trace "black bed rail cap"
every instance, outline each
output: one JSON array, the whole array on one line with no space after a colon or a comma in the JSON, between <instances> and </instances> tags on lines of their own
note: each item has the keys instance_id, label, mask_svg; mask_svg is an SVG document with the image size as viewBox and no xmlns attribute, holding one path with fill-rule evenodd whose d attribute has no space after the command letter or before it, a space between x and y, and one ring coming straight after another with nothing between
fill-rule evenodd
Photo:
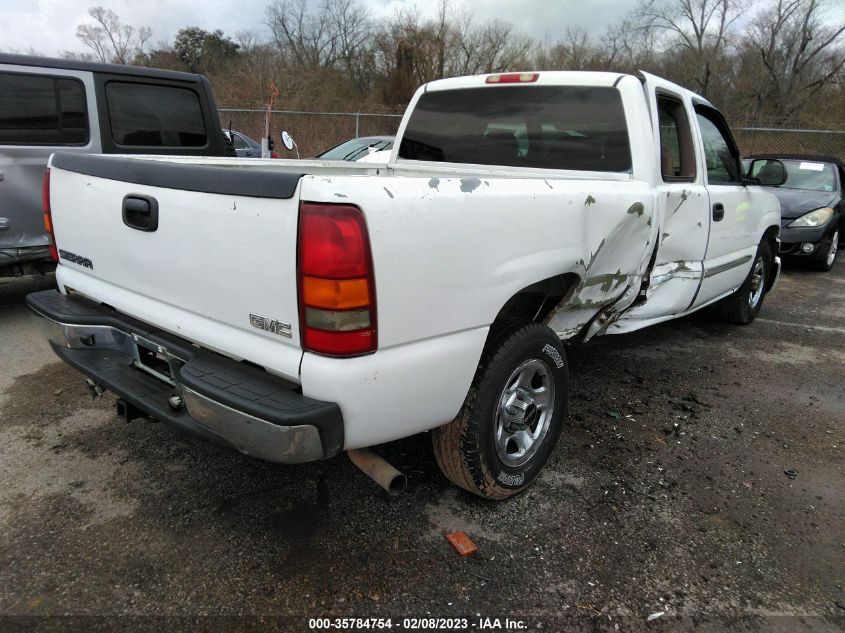
<instances>
[{"instance_id":1,"label":"black bed rail cap","mask_svg":"<svg viewBox=\"0 0 845 633\"><path fill-rule=\"evenodd\" d=\"M283 172L272 168L241 164L225 165L180 163L167 160L152 160L67 152L56 152L52 160L52 167L86 175L129 183L165 188L216 194L281 199L289 199L293 197L299 181L305 174Z\"/></svg>"}]
</instances>

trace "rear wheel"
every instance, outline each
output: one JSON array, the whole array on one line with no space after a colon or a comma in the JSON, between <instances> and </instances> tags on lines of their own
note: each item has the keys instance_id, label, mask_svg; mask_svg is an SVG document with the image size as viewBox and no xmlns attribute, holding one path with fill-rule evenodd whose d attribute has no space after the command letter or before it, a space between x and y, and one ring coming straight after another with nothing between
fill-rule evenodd
<instances>
[{"instance_id":1,"label":"rear wheel","mask_svg":"<svg viewBox=\"0 0 845 633\"><path fill-rule=\"evenodd\" d=\"M754 261L747 277L741 286L731 295L720 301L717 305L721 316L728 321L738 324L747 324L752 322L761 308L766 292L766 287L769 283L768 277L772 268L772 255L769 243L765 241L760 243Z\"/></svg>"},{"instance_id":2,"label":"rear wheel","mask_svg":"<svg viewBox=\"0 0 845 633\"><path fill-rule=\"evenodd\" d=\"M520 322L506 326L491 335L462 409L452 422L433 431L432 438L435 457L442 472L454 484L482 497L499 500L509 497L525 489L538 475L556 444L565 418L568 399L568 374L563 347L557 335L549 328L540 324Z\"/></svg>"}]
</instances>

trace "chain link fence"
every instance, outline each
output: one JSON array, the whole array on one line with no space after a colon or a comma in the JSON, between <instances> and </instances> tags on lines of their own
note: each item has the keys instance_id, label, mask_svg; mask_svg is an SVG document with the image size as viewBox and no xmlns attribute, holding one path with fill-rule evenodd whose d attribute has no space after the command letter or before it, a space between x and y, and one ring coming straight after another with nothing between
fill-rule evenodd
<instances>
[{"instance_id":1,"label":"chain link fence","mask_svg":"<svg viewBox=\"0 0 845 633\"><path fill-rule=\"evenodd\" d=\"M270 111L270 128L276 151L280 157L292 158L279 141L281 130L287 130L297 144L301 158L310 158L348 139L364 136L396 135L402 114L379 114L358 112L346 113L274 110ZM240 109L220 108L219 113L221 126L239 131L259 142L264 134L266 110L260 109Z\"/></svg>"},{"instance_id":2,"label":"chain link fence","mask_svg":"<svg viewBox=\"0 0 845 633\"><path fill-rule=\"evenodd\" d=\"M396 135L402 114L383 114L356 112L345 113L272 110L271 115L271 133L279 156L289 157L279 141L280 130L287 130L297 142L302 158L312 157L335 145L351 138L363 136ZM733 131L743 156L761 153L789 153L816 154L834 156L845 162L845 130L815 130L766 127L736 127ZM260 142L265 126L265 110L221 108L219 114L222 128L231 127Z\"/></svg>"},{"instance_id":3,"label":"chain link fence","mask_svg":"<svg viewBox=\"0 0 845 633\"><path fill-rule=\"evenodd\" d=\"M734 129L734 134L743 156L754 154L769 153L810 154L833 156L845 162L845 130L817 130L759 127L744 127Z\"/></svg>"}]
</instances>

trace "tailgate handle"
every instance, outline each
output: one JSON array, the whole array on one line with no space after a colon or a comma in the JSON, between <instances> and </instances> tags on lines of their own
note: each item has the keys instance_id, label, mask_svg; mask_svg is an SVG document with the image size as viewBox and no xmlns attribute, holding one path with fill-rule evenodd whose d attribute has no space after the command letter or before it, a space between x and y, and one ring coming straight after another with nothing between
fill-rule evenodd
<instances>
[{"instance_id":1,"label":"tailgate handle","mask_svg":"<svg viewBox=\"0 0 845 633\"><path fill-rule=\"evenodd\" d=\"M152 232L157 230L158 226L158 204L155 198L149 196L135 195L126 195L123 200L122 211L122 215L123 223L127 226L134 229L147 232Z\"/></svg>"}]
</instances>

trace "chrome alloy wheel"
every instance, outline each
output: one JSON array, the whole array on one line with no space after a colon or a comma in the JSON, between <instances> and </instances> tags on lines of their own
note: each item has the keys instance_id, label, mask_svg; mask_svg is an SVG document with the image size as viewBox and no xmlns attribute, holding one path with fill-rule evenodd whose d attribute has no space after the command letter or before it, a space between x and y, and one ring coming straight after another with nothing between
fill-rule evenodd
<instances>
[{"instance_id":1,"label":"chrome alloy wheel","mask_svg":"<svg viewBox=\"0 0 845 633\"><path fill-rule=\"evenodd\" d=\"M519 467L529 461L541 446L549 428L554 413L555 393L555 385L554 378L548 366L543 360L532 358L519 365L510 375L501 394L496 414L495 445L498 457L505 466L513 468Z\"/></svg>"},{"instance_id":2,"label":"chrome alloy wheel","mask_svg":"<svg viewBox=\"0 0 845 633\"><path fill-rule=\"evenodd\" d=\"M837 255L837 251L839 246L839 230L837 229L832 236L830 248L827 255L826 262L827 267L831 267L835 260Z\"/></svg>"},{"instance_id":3,"label":"chrome alloy wheel","mask_svg":"<svg viewBox=\"0 0 845 633\"><path fill-rule=\"evenodd\" d=\"M758 258L755 262L752 270L750 288L748 300L749 305L752 309L756 308L762 299L765 288L765 270L763 258Z\"/></svg>"}]
</instances>

